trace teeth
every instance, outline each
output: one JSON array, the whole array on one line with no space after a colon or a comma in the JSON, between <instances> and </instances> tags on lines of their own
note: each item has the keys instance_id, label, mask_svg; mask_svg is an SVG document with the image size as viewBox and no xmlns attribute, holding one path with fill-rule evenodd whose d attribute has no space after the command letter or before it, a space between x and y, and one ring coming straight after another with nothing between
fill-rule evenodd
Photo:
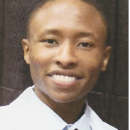
<instances>
[{"instance_id":1,"label":"teeth","mask_svg":"<svg viewBox=\"0 0 130 130\"><path fill-rule=\"evenodd\" d=\"M61 82L65 82L68 83L73 81L77 79L74 77L67 76L59 75L53 75L52 77L56 80Z\"/></svg>"}]
</instances>

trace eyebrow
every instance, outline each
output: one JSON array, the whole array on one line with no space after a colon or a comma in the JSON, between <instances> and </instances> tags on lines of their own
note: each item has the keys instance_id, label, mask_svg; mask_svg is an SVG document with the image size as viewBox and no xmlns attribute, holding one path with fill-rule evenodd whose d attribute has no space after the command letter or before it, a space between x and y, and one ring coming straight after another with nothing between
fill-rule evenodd
<instances>
[{"instance_id":1,"label":"eyebrow","mask_svg":"<svg viewBox=\"0 0 130 130\"><path fill-rule=\"evenodd\" d=\"M41 34L40 33L38 37L40 37L46 34L58 35L62 35L61 31L57 29L45 29ZM97 39L94 35L93 33L89 32L79 32L75 35L77 38L80 37L78 38L83 37L91 37L95 39L96 41Z\"/></svg>"},{"instance_id":2,"label":"eyebrow","mask_svg":"<svg viewBox=\"0 0 130 130\"><path fill-rule=\"evenodd\" d=\"M93 33L89 32L79 32L77 35L77 37L91 37L97 40L97 39L94 35Z\"/></svg>"},{"instance_id":3,"label":"eyebrow","mask_svg":"<svg viewBox=\"0 0 130 130\"><path fill-rule=\"evenodd\" d=\"M46 34L61 35L60 31L56 29L45 29L42 33L37 36L40 37Z\"/></svg>"}]
</instances>

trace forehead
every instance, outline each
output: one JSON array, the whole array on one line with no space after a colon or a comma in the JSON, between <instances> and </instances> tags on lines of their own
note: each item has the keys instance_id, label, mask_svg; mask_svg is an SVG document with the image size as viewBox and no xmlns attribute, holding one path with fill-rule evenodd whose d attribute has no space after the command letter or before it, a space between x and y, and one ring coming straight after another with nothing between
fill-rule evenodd
<instances>
[{"instance_id":1,"label":"forehead","mask_svg":"<svg viewBox=\"0 0 130 130\"><path fill-rule=\"evenodd\" d=\"M72 17L72 13L74 15L78 14L83 15L81 14L85 15L84 14L88 15L88 14L92 16L93 14L100 16L100 18L104 21L106 20L103 20L103 17L99 11L92 5L83 1L79 0L55 0L53 1L52 1L45 3L35 10L32 15L32 19L31 20L35 19L36 18L40 15L48 15L50 13L52 15L57 14L55 15L61 14L67 16L69 13Z\"/></svg>"},{"instance_id":2,"label":"forehead","mask_svg":"<svg viewBox=\"0 0 130 130\"><path fill-rule=\"evenodd\" d=\"M53 0L55 1L50 1L41 5L35 10L34 11L32 14L31 18L30 19L30 23L35 19L39 17L40 18L42 14L42 18L43 16L56 15L54 16L63 15L63 17L72 16L70 17L77 15L78 17L82 17L87 16L87 18L94 16L92 15L100 17L101 20L102 18L102 23L103 21L105 25L105 21L102 15L94 6L87 3L83 1L79 0ZM48 18L50 17L45 17Z\"/></svg>"},{"instance_id":3,"label":"forehead","mask_svg":"<svg viewBox=\"0 0 130 130\"><path fill-rule=\"evenodd\" d=\"M74 27L78 30L79 25L81 27L79 28L84 28L86 23L93 28L99 28L97 29L106 28L105 25L105 24L101 15L94 6L91 5L86 3L79 0L55 0L57 1L47 2L47 3L36 10L32 17L31 21L30 22L30 32L31 32L38 29L42 29L43 26L47 28L47 26L51 27L52 26L53 28L58 25L59 28L64 26L64 28L73 27Z\"/></svg>"}]
</instances>

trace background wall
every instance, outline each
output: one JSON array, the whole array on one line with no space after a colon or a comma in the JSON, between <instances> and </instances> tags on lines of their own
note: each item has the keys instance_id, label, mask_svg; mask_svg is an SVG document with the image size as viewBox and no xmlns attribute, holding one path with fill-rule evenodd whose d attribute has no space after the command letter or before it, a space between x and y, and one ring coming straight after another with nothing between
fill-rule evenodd
<instances>
[{"instance_id":1,"label":"background wall","mask_svg":"<svg viewBox=\"0 0 130 130\"><path fill-rule=\"evenodd\" d=\"M101 74L99 81L96 86L88 96L89 103L92 108L96 111L103 120L116 127L120 130L128 130L128 108L127 104L128 100L128 34L127 36L128 30L128 0L97 0L97 3L99 3L105 12L109 22L110 28L110 34L111 36L109 40L110 45L113 47L113 51L108 68L106 72ZM32 8L39 0L0 0L0 105L5 105L9 103L15 99L23 90L32 84L29 72L29 67L25 63L23 59L23 52L22 48L21 41L25 36L25 25L28 13L30 12Z\"/></svg>"}]
</instances>

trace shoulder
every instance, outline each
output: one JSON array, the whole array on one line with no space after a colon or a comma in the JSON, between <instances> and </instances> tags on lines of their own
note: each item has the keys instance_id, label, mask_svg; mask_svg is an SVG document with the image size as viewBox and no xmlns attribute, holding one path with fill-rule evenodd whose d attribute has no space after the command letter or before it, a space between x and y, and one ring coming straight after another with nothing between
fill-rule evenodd
<instances>
[{"instance_id":1,"label":"shoulder","mask_svg":"<svg viewBox=\"0 0 130 130\"><path fill-rule=\"evenodd\" d=\"M99 118L99 117L93 110L90 106L88 106L87 111L87 112L89 119L90 125L92 128L92 130L97 130L97 128L101 130L117 130L117 129L103 121Z\"/></svg>"},{"instance_id":2,"label":"shoulder","mask_svg":"<svg viewBox=\"0 0 130 130\"><path fill-rule=\"evenodd\" d=\"M30 120L29 118L31 114L29 106L29 99L28 95L29 95L31 90L30 89L30 88L27 89L15 100L10 104L6 106L1 106L0 109L0 123L1 121L0 129L2 128L4 130L17 130L13 128L17 128L22 125L21 124L21 123L26 124L26 121L27 123L29 119ZM20 129L21 130L22 126Z\"/></svg>"},{"instance_id":3,"label":"shoulder","mask_svg":"<svg viewBox=\"0 0 130 130\"><path fill-rule=\"evenodd\" d=\"M25 113L25 111L29 106L30 96L34 95L32 94L33 92L32 91L32 87L29 87L25 90L24 90L22 94L11 103L8 105L4 106L0 106L0 116L3 115L4 115L4 116L8 114L9 115L16 113L19 113L19 115L21 111L24 111Z\"/></svg>"},{"instance_id":4,"label":"shoulder","mask_svg":"<svg viewBox=\"0 0 130 130\"><path fill-rule=\"evenodd\" d=\"M27 126L27 122L31 119L27 118L30 117L31 114L29 110L27 109L25 108L27 107L21 107L9 105L7 106L0 107L0 122L1 126L0 124L0 129L5 130L22 130L22 128L25 129L24 127ZM23 127L22 125L23 123ZM28 115L30 116L27 116Z\"/></svg>"}]
</instances>

